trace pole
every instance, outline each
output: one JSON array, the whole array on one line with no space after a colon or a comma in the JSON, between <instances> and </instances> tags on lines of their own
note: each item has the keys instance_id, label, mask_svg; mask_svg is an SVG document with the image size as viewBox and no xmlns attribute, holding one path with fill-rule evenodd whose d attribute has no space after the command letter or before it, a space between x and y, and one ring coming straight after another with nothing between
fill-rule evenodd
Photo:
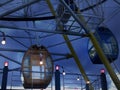
<instances>
[{"instance_id":1,"label":"pole","mask_svg":"<svg viewBox=\"0 0 120 90\"><path fill-rule=\"evenodd\" d=\"M101 69L101 75L100 73L101 82L101 86L102 90L108 90L106 77L105 72L105 70L103 69Z\"/></svg>"},{"instance_id":2,"label":"pole","mask_svg":"<svg viewBox=\"0 0 120 90\"><path fill-rule=\"evenodd\" d=\"M60 75L59 66L57 64L55 74L55 90L61 90L60 87Z\"/></svg>"},{"instance_id":3,"label":"pole","mask_svg":"<svg viewBox=\"0 0 120 90\"><path fill-rule=\"evenodd\" d=\"M8 71L8 62L5 62L4 69L3 67L3 72L2 81L1 90L6 90L7 83Z\"/></svg>"},{"instance_id":4,"label":"pole","mask_svg":"<svg viewBox=\"0 0 120 90\"><path fill-rule=\"evenodd\" d=\"M86 84L86 90L89 90L89 84Z\"/></svg>"}]
</instances>

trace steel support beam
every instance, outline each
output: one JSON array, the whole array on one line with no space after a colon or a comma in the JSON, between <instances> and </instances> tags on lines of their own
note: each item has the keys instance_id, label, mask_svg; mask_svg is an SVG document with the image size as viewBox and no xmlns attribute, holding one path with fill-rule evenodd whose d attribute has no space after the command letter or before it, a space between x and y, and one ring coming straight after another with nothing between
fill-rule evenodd
<instances>
[{"instance_id":1,"label":"steel support beam","mask_svg":"<svg viewBox=\"0 0 120 90\"><path fill-rule=\"evenodd\" d=\"M60 0L60 1L66 8L71 14L78 23L81 27L82 25L83 30L84 29L87 34L89 34L89 38L90 38L98 54L102 62L106 68L115 85L118 90L120 90L120 81L118 77L112 68L107 58L104 54L102 49L99 45L99 44L94 35L91 31L88 26L87 27L84 19L80 12L78 13L80 13L79 16L75 15L73 11L71 9L64 1L65 0Z\"/></svg>"},{"instance_id":2,"label":"steel support beam","mask_svg":"<svg viewBox=\"0 0 120 90\"><path fill-rule=\"evenodd\" d=\"M61 34L70 35L79 36L86 37L87 35L82 33L74 32L61 29L63 30L54 30L56 31L51 30L47 30L34 28L28 28L18 27L10 26L6 26L0 25L0 28L6 28L15 30L26 31L31 32L29 31L34 32L41 32L48 33Z\"/></svg>"},{"instance_id":3,"label":"steel support beam","mask_svg":"<svg viewBox=\"0 0 120 90\"><path fill-rule=\"evenodd\" d=\"M95 4L91 5L89 4L89 0L86 0L86 1L89 5L89 6L80 10L82 12L92 9L94 11L93 9L97 6L102 4L108 0L103 0L98 2Z\"/></svg>"},{"instance_id":4,"label":"steel support beam","mask_svg":"<svg viewBox=\"0 0 120 90\"><path fill-rule=\"evenodd\" d=\"M15 0L9 0L5 2L0 4L0 8L1 7Z\"/></svg>"},{"instance_id":5,"label":"steel support beam","mask_svg":"<svg viewBox=\"0 0 120 90\"><path fill-rule=\"evenodd\" d=\"M31 37L23 36L15 36L9 35L5 35L5 37L10 37L15 38L28 39L37 39L35 37ZM0 37L3 37L3 35L0 35ZM40 36L40 38L41 38L41 37Z\"/></svg>"},{"instance_id":6,"label":"steel support beam","mask_svg":"<svg viewBox=\"0 0 120 90\"><path fill-rule=\"evenodd\" d=\"M21 42L17 40L12 37L10 37L11 39L18 43L26 48L27 48L29 47L25 45Z\"/></svg>"},{"instance_id":7,"label":"steel support beam","mask_svg":"<svg viewBox=\"0 0 120 90\"><path fill-rule=\"evenodd\" d=\"M30 37L26 36L17 36L13 35L15 36L11 35L5 35L5 37L7 37L17 38L26 39L36 39L36 37L34 36L32 37L28 36ZM41 38L45 38L55 35L53 32L52 34L48 34L41 36L39 36L39 40ZM0 35L0 37L3 37L3 35Z\"/></svg>"},{"instance_id":8,"label":"steel support beam","mask_svg":"<svg viewBox=\"0 0 120 90\"><path fill-rule=\"evenodd\" d=\"M68 47L71 53L72 54L75 61L83 77L86 82L89 81L90 81L87 76L85 72L79 59L70 41L69 40L68 36L66 35L62 35L64 39L65 40ZM52 5L50 1L51 0L46 0L46 2L47 2L50 9L53 15L56 16L56 14ZM62 30L64 28L61 26L58 27ZM90 87L91 85L91 90L93 90L93 88L91 84Z\"/></svg>"},{"instance_id":9,"label":"steel support beam","mask_svg":"<svg viewBox=\"0 0 120 90\"><path fill-rule=\"evenodd\" d=\"M66 42L66 41L61 42L56 44L53 44L46 47L48 48L54 47L60 45L67 43ZM82 38L77 38L69 40L69 42L71 42Z\"/></svg>"},{"instance_id":10,"label":"steel support beam","mask_svg":"<svg viewBox=\"0 0 120 90\"><path fill-rule=\"evenodd\" d=\"M90 81L88 77L87 78L87 74L86 74L82 65L79 59L79 58L76 53L73 47L72 46L71 42L67 42L69 41L69 38L65 35L63 35L64 39L65 39L66 43L68 46L71 52L71 54L72 54L75 61L83 77L85 81L85 82ZM94 90L91 84L90 85L90 90Z\"/></svg>"},{"instance_id":11,"label":"steel support beam","mask_svg":"<svg viewBox=\"0 0 120 90\"><path fill-rule=\"evenodd\" d=\"M28 6L35 3L39 2L41 0L32 0L27 3L24 3L24 4L15 8L13 8L10 10L0 14L0 18L4 18L3 17L8 15L19 10Z\"/></svg>"},{"instance_id":12,"label":"steel support beam","mask_svg":"<svg viewBox=\"0 0 120 90\"><path fill-rule=\"evenodd\" d=\"M14 71L21 71L21 67L19 67L17 68L10 69L8 70L9 72Z\"/></svg>"},{"instance_id":13,"label":"steel support beam","mask_svg":"<svg viewBox=\"0 0 120 90\"><path fill-rule=\"evenodd\" d=\"M120 1L118 0L112 0L115 2L119 5L120 5Z\"/></svg>"},{"instance_id":14,"label":"steel support beam","mask_svg":"<svg viewBox=\"0 0 120 90\"><path fill-rule=\"evenodd\" d=\"M14 52L19 52L24 53L28 50L15 49L7 48L0 48L0 52L1 51ZM71 54L67 53L58 53L50 52L51 55L60 56L65 56L67 58L71 58L73 56Z\"/></svg>"},{"instance_id":15,"label":"steel support beam","mask_svg":"<svg viewBox=\"0 0 120 90\"><path fill-rule=\"evenodd\" d=\"M69 54L70 55L66 55L65 57L58 58L53 60L53 62L55 62L67 59L72 58L73 58L73 55Z\"/></svg>"},{"instance_id":16,"label":"steel support beam","mask_svg":"<svg viewBox=\"0 0 120 90\"><path fill-rule=\"evenodd\" d=\"M0 57L1 56L7 59L8 59L8 60L18 64L21 65L21 63L8 57L0 53Z\"/></svg>"},{"instance_id":17,"label":"steel support beam","mask_svg":"<svg viewBox=\"0 0 120 90\"><path fill-rule=\"evenodd\" d=\"M0 18L0 20L7 21L34 21L47 20L55 19L55 16L47 16L43 17L33 17L25 18L27 17L23 18L22 17L18 18L7 18L9 17Z\"/></svg>"}]
</instances>

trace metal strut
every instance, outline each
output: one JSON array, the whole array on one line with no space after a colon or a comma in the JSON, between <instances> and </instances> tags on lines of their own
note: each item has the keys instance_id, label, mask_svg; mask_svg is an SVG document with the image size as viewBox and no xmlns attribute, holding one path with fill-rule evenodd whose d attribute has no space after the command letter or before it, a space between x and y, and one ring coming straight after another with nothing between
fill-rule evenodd
<instances>
[{"instance_id":1,"label":"metal strut","mask_svg":"<svg viewBox=\"0 0 120 90\"><path fill-rule=\"evenodd\" d=\"M72 54L75 61L83 77L86 82L89 81L90 81L85 72L79 59L70 41L69 40L68 36L66 35L62 35L64 39L65 40L67 45L71 52L71 54ZM52 5L51 4L50 0L46 0L47 3L53 15L56 16L56 14ZM60 30L63 30L63 26L59 25ZM90 90L94 90L91 84L90 85Z\"/></svg>"},{"instance_id":2,"label":"metal strut","mask_svg":"<svg viewBox=\"0 0 120 90\"><path fill-rule=\"evenodd\" d=\"M89 33L89 38L90 38L98 54L102 62L106 68L115 85L118 90L120 90L120 81L116 74L112 68L107 58L104 54L102 49L99 45L99 44L94 35L86 24L84 19L82 15L81 16L81 12L78 13L80 13L79 16L75 15L73 11L71 9L64 1L65 0L60 0L60 1L71 14L78 23L85 31L88 35Z\"/></svg>"}]
</instances>

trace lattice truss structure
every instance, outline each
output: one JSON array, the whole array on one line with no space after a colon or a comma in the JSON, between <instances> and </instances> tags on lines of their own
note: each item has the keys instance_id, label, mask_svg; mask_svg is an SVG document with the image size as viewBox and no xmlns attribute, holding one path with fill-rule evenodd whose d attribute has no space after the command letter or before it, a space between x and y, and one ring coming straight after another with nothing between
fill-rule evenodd
<instances>
[{"instance_id":1,"label":"lattice truss structure","mask_svg":"<svg viewBox=\"0 0 120 90\"><path fill-rule=\"evenodd\" d=\"M94 32L97 27L103 25L105 26L107 21L119 12L120 8L119 7L120 3L119 0L74 0L74 5L72 6L69 1L68 3L63 0L0 0L0 32L1 32L0 36L1 40L3 36L2 33L4 33L6 39L6 43L4 46L0 44L0 56L1 60L0 62L2 63L6 60L10 62L9 67L11 71L14 70L20 70L22 59L24 53L30 46L35 44L38 45L42 45L46 46L52 56L54 64L59 64L64 66L68 65L67 69L69 69L74 72L74 69L78 67L77 66L74 61L74 56L72 52L71 51L71 47L76 52L75 56L79 58L79 52L75 50L80 50L79 45L82 46L81 43L85 46L86 49L88 39L89 39L86 32L82 26L77 21L74 16L79 17L77 16L82 16L81 20L90 28L90 30ZM113 6L109 10L110 4L111 2ZM83 41L81 42L81 38L85 38L84 43ZM80 70L76 69L77 74ZM64 1L65 5L60 2ZM72 43L67 45L66 43ZM72 47L69 45L73 45Z\"/></svg>"}]
</instances>

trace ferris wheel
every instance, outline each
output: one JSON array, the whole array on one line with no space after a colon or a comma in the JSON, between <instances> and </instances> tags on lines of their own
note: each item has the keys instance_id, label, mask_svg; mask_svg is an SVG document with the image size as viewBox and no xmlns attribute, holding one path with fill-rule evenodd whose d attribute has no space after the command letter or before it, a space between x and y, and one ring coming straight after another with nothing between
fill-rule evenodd
<instances>
[{"instance_id":1,"label":"ferris wheel","mask_svg":"<svg viewBox=\"0 0 120 90\"><path fill-rule=\"evenodd\" d=\"M96 41L94 41L94 35L92 34L100 31L96 31L96 28L103 26L106 28L108 23L112 18L118 14L119 14L120 8L120 1L118 0L1 0L0 5L0 28L1 26L0 32L2 33L0 37L2 38L4 36L5 40L7 40L6 44L7 48L3 46L0 47L1 51L9 51L7 52L1 52L0 54L2 58L10 60L10 61L18 64L21 65L21 59L17 61L13 57L8 54L8 52L12 53L14 55L18 54L18 52L25 52L30 46L35 45L39 46L44 45L50 50L50 52L54 51L53 55L59 56L61 57L57 59L55 58L52 58L56 60L52 60L55 62L65 59L71 59L75 60L75 61L83 75L85 81L89 81L88 76L87 78L86 74L83 69L80 61L78 57L78 53L76 54L74 49L76 45L75 44L71 42L82 38L86 38L93 39L90 41L93 41L93 45L97 46ZM94 50L96 47L91 52L92 54L90 55L95 56L97 50ZM107 46L106 44L102 46ZM116 43L113 47L116 45L117 47ZM115 41L114 39L113 42ZM117 57L117 52L116 55Z\"/></svg>"}]
</instances>

